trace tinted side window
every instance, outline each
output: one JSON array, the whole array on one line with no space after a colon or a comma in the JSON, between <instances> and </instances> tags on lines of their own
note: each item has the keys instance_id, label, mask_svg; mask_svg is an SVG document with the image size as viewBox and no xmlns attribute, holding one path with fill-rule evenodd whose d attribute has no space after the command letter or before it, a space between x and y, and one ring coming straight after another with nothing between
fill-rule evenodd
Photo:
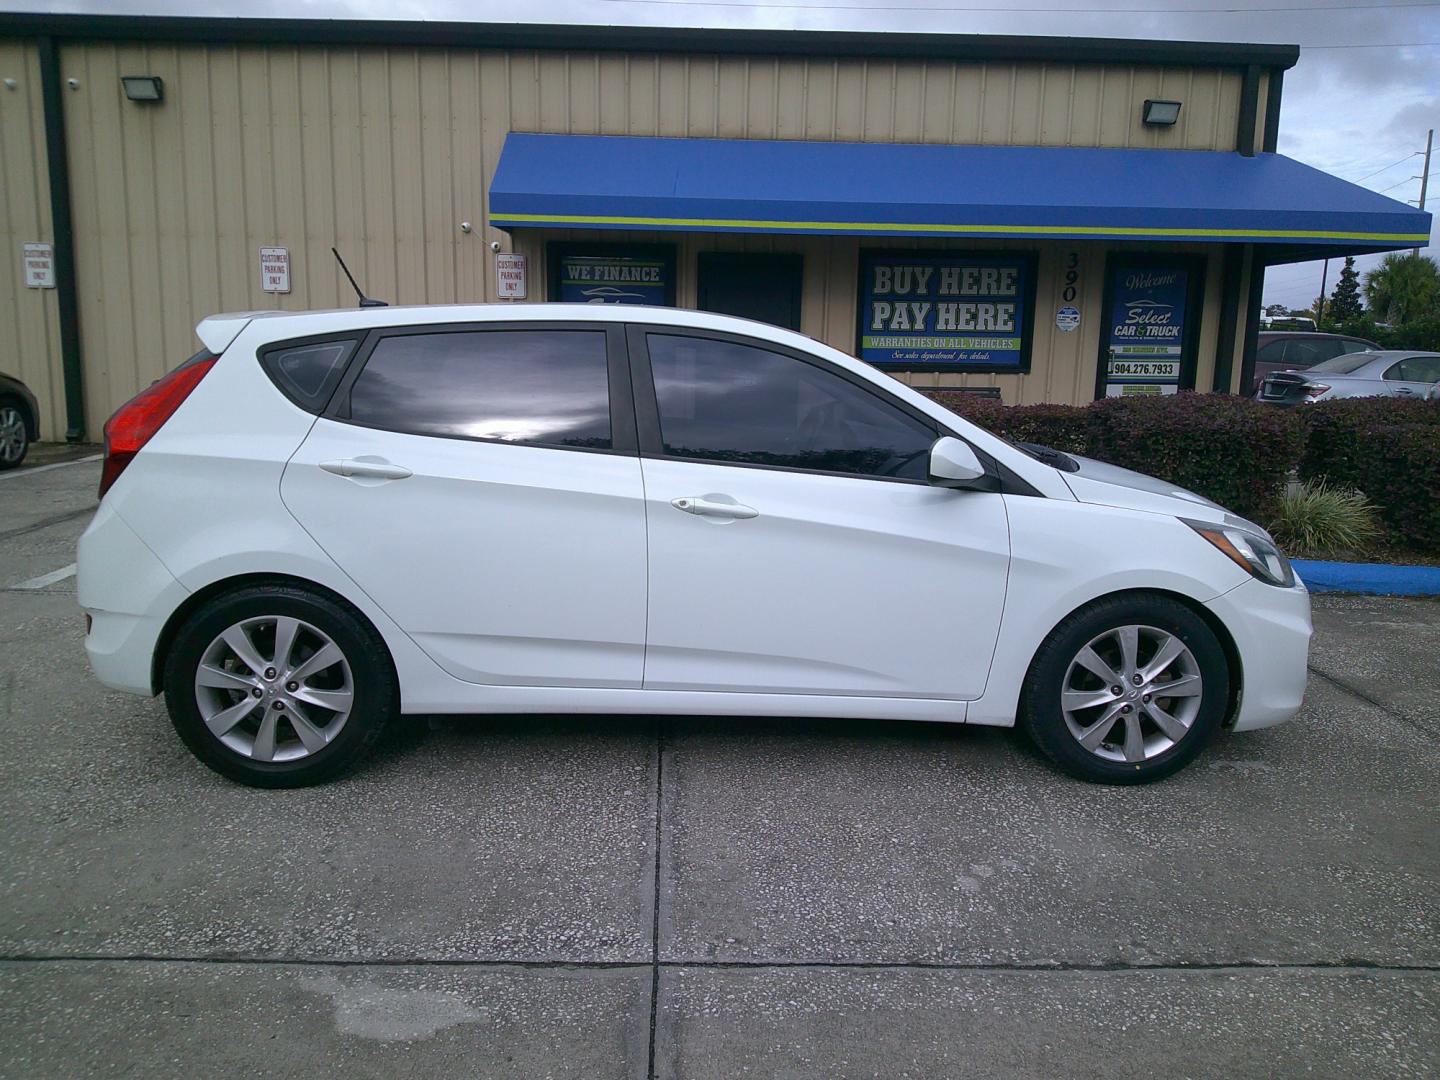
<instances>
[{"instance_id":1,"label":"tinted side window","mask_svg":"<svg viewBox=\"0 0 1440 1080\"><path fill-rule=\"evenodd\" d=\"M1311 343L1314 350L1316 361L1334 358L1342 353L1342 343L1337 340L1320 339Z\"/></svg>"},{"instance_id":2,"label":"tinted side window","mask_svg":"<svg viewBox=\"0 0 1440 1080\"><path fill-rule=\"evenodd\" d=\"M1286 343L1284 361L1287 365L1298 368L1305 368L1313 365L1322 359L1316 352L1313 343L1305 341L1291 341Z\"/></svg>"},{"instance_id":3,"label":"tinted side window","mask_svg":"<svg viewBox=\"0 0 1440 1080\"><path fill-rule=\"evenodd\" d=\"M1440 379L1440 357L1431 357L1418 356L1405 358L1387 372L1385 377L1414 382L1435 382Z\"/></svg>"},{"instance_id":4,"label":"tinted side window","mask_svg":"<svg viewBox=\"0 0 1440 1080\"><path fill-rule=\"evenodd\" d=\"M402 432L570 447L607 448L611 446L606 339L603 331L530 330L486 330L482 331L385 336L378 342L350 392L350 419L363 424Z\"/></svg>"},{"instance_id":5,"label":"tinted side window","mask_svg":"<svg viewBox=\"0 0 1440 1080\"><path fill-rule=\"evenodd\" d=\"M687 458L920 480L928 479L928 452L936 437L935 430L861 387L821 367L768 350L720 340L653 334L647 336L665 453Z\"/></svg>"},{"instance_id":6,"label":"tinted side window","mask_svg":"<svg viewBox=\"0 0 1440 1080\"><path fill-rule=\"evenodd\" d=\"M1352 340L1346 340L1343 344L1344 346L1343 351L1346 353L1353 353L1371 351L1372 346L1362 341Z\"/></svg>"},{"instance_id":7,"label":"tinted side window","mask_svg":"<svg viewBox=\"0 0 1440 1080\"><path fill-rule=\"evenodd\" d=\"M1278 363L1282 361L1285 345L1284 341L1271 341L1260 348L1257 353L1257 361L1272 363Z\"/></svg>"},{"instance_id":8,"label":"tinted side window","mask_svg":"<svg viewBox=\"0 0 1440 1080\"><path fill-rule=\"evenodd\" d=\"M358 344L352 340L317 342L273 349L263 354L261 364L280 390L301 408L317 413L324 408L345 370L346 365Z\"/></svg>"}]
</instances>

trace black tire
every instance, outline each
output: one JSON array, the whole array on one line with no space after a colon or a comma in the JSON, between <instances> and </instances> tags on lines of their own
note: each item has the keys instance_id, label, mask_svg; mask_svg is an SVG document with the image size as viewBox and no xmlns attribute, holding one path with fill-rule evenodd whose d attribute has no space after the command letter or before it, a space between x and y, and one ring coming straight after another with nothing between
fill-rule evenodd
<instances>
[{"instance_id":1,"label":"black tire","mask_svg":"<svg viewBox=\"0 0 1440 1080\"><path fill-rule=\"evenodd\" d=\"M20 401L12 397L0 397L0 423L9 415L12 409L18 415L20 422L18 434L19 442L18 451L7 448L8 444L0 442L0 471L16 468L24 462L30 445L30 425L32 420L25 405ZM9 431L0 433L0 439L9 435Z\"/></svg>"},{"instance_id":2,"label":"black tire","mask_svg":"<svg viewBox=\"0 0 1440 1080\"><path fill-rule=\"evenodd\" d=\"M1156 594L1132 593L1099 600L1070 615L1055 628L1034 656L1023 688L1019 723L1038 748L1066 773L1086 781L1111 784L1138 784L1163 779L1185 766L1214 738L1225 716L1230 696L1230 668L1222 645L1208 623L1182 602ZM1082 650L1096 639L1128 625L1155 629L1178 639L1187 649L1202 683L1198 706L1184 705L1184 709L1196 709L1186 732L1164 749L1137 761L1115 760L1108 756L1125 752L1119 745L1101 745L1096 753L1084 747L1067 721L1060 697ZM1157 747L1168 740L1137 699L1117 721L1114 741L1121 742L1130 717ZM1110 706L1098 705L1091 709L1074 711L1071 716L1098 721ZM1147 641L1158 647L1159 635L1141 634L1141 667ZM1152 696L1173 706L1178 703L1157 693ZM1104 694L1103 680L1095 679L1096 692ZM1130 704L1121 697L1113 698L1115 706ZM1122 693L1129 697L1128 682Z\"/></svg>"},{"instance_id":3,"label":"black tire","mask_svg":"<svg viewBox=\"0 0 1440 1080\"><path fill-rule=\"evenodd\" d=\"M252 585L211 599L189 616L176 632L165 663L163 681L168 712L177 733L194 755L211 769L239 783L262 788L291 788L323 783L349 771L378 741L388 720L399 712L398 682L388 650L378 632L355 609L327 595L290 584ZM260 761L225 744L206 724L195 682L203 656L220 635L243 621L270 617L295 618L326 636L340 649L349 672L349 689L353 696L347 716L327 745L295 760ZM258 711L243 722L255 726L264 714L263 703L257 703ZM232 699L237 705L246 695L236 690ZM297 736L298 728L281 726L282 731ZM293 724L283 712L279 714L285 723ZM283 744L297 749L295 741Z\"/></svg>"}]
</instances>

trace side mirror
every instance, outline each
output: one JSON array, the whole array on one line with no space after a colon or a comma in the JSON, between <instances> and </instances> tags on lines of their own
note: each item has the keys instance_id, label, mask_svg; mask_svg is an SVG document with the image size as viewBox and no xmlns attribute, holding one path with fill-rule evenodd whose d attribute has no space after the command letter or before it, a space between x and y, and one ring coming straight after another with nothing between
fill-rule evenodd
<instances>
[{"instance_id":1,"label":"side mirror","mask_svg":"<svg viewBox=\"0 0 1440 1080\"><path fill-rule=\"evenodd\" d=\"M929 477L932 485L951 488L988 489L992 486L986 470L973 449L965 442L953 436L942 436L931 447L929 462Z\"/></svg>"}]
</instances>

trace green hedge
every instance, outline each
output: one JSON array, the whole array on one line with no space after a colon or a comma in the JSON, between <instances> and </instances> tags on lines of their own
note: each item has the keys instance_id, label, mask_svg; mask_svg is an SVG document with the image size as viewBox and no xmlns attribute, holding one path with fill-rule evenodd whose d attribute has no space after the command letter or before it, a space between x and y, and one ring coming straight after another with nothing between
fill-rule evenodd
<instances>
[{"instance_id":1,"label":"green hedge","mask_svg":"<svg viewBox=\"0 0 1440 1080\"><path fill-rule=\"evenodd\" d=\"M1361 491L1378 509L1392 545L1417 552L1440 553L1440 403L1377 397L1339 400L1285 409L1230 395L1185 393L1169 396L1102 399L1087 406L1039 405L1006 407L992 400L956 391L931 391L928 395L953 411L1007 438L1042 444L1154 475L1195 491L1240 514L1269 524L1293 469L1305 481L1325 480L1331 488Z\"/></svg>"},{"instance_id":2,"label":"green hedge","mask_svg":"<svg viewBox=\"0 0 1440 1080\"><path fill-rule=\"evenodd\" d=\"M1304 445L1304 428L1295 410L1279 409L1240 396L1186 393L1166 396L1103 399L1087 406L1041 405L1006 407L988 399L953 391L932 391L930 396L946 407L988 429L1013 440L1035 442L1157 476L1201 494L1247 517L1266 517L1274 507L1290 471L1298 461Z\"/></svg>"},{"instance_id":3,"label":"green hedge","mask_svg":"<svg viewBox=\"0 0 1440 1080\"><path fill-rule=\"evenodd\" d=\"M1388 398L1357 398L1318 403L1301 410L1309 433L1299 468L1303 480L1325 479L1332 487L1359 489L1376 505L1394 543L1419 552L1440 552L1440 403Z\"/></svg>"},{"instance_id":4,"label":"green hedge","mask_svg":"<svg viewBox=\"0 0 1440 1080\"><path fill-rule=\"evenodd\" d=\"M1440 428L1430 424L1405 424L1374 428L1368 432L1365 441L1370 465L1362 472L1357 487L1379 508L1381 517L1396 541L1406 549L1440 554Z\"/></svg>"},{"instance_id":5,"label":"green hedge","mask_svg":"<svg viewBox=\"0 0 1440 1080\"><path fill-rule=\"evenodd\" d=\"M1302 480L1327 478L1331 486L1363 489L1362 481L1371 466L1372 454L1367 438L1378 428L1399 425L1440 426L1440 402L1377 397L1365 397L1321 402L1302 407L1301 411L1308 430L1306 448L1299 465ZM1433 436L1440 441L1440 430Z\"/></svg>"}]
</instances>

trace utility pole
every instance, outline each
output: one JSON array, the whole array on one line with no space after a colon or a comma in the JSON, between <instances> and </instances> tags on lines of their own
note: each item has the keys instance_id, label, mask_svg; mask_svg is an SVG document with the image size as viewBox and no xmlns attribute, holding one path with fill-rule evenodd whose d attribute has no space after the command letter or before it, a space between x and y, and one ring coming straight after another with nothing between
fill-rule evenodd
<instances>
[{"instance_id":1,"label":"utility pole","mask_svg":"<svg viewBox=\"0 0 1440 1080\"><path fill-rule=\"evenodd\" d=\"M1427 142L1421 176L1421 186L1418 206L1422 212L1425 207L1427 190L1433 144L1434 128L1428 130ZM1421 249L1417 246L1412 253L1415 258L1419 258Z\"/></svg>"},{"instance_id":2,"label":"utility pole","mask_svg":"<svg viewBox=\"0 0 1440 1080\"><path fill-rule=\"evenodd\" d=\"M1321 284L1319 297L1316 307L1316 328L1319 329L1319 324L1323 320L1329 259L1328 258L1323 262Z\"/></svg>"}]
</instances>

